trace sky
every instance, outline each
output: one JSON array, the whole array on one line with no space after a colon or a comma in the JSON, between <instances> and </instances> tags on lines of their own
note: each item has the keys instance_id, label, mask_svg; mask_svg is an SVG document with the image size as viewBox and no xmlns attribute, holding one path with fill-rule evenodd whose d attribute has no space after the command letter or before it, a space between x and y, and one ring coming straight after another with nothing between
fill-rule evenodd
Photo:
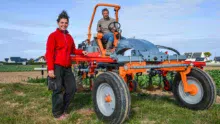
<instances>
[{"instance_id":1,"label":"sky","mask_svg":"<svg viewBox=\"0 0 220 124\"><path fill-rule=\"evenodd\" d=\"M36 58L45 54L47 38L50 33L54 31L57 27L56 19L62 10L66 10L70 17L70 24L68 30L75 40L76 45L86 39L87 40L88 28L94 6L98 3L113 3L121 6L119 13L119 21L122 27L122 35L127 38L132 37L139 39L145 39L157 45L163 45L175 48L182 53L187 52L204 52L208 51L212 53L212 58L215 56L220 56L220 0L0 0L1 4L0 9L0 62L5 58L17 56L30 59L31 58ZM93 25L92 34L96 33L95 29L97 21L101 18L101 10L104 7L99 7ZM111 17L114 17L114 12L112 8L109 8Z\"/></svg>"}]
</instances>

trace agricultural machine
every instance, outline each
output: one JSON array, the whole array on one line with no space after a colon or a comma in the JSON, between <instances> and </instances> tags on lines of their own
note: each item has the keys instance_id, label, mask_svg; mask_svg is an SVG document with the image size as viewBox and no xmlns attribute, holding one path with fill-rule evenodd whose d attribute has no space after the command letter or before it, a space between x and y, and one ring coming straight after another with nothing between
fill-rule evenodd
<instances>
[{"instance_id":1,"label":"agricultural machine","mask_svg":"<svg viewBox=\"0 0 220 124\"><path fill-rule=\"evenodd\" d=\"M88 51L88 56L78 55L72 55L72 61L76 62L75 67L77 70L77 76L86 77L90 77L90 87L92 91L92 95L94 107L94 110L98 118L106 122L115 124L122 123L129 117L130 108L131 102L130 91L135 91L139 81L134 78L143 74L149 74L150 79L156 75L160 75L164 84L164 90L173 92L176 100L180 105L180 106L195 110L202 110L210 108L214 104L216 95L216 90L214 82L210 76L203 70L205 63L203 62L194 62L186 61L186 56L181 54L176 50L172 48L158 45L155 45L148 41L140 39L126 38L122 37L122 32L120 24L118 21L118 12L120 9L120 5L108 4L97 4L94 9L88 30L88 39L80 44L79 44L78 48ZM110 23L108 28L114 27L116 30L112 32L114 35L114 42L113 44L116 49L114 51L110 56L106 56L106 52L105 45L102 41L103 34L100 31L92 40L91 29L96 10L100 6L114 7L116 22ZM166 77L169 72L174 73L174 78L171 83ZM161 52L160 49L165 49L171 51L176 54L169 55L168 52Z\"/></svg>"}]
</instances>

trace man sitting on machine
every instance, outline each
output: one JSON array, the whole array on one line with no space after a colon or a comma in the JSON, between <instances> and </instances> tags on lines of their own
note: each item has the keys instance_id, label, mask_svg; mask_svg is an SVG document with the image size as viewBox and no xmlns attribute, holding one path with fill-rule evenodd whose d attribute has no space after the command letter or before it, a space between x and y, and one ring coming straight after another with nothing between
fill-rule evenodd
<instances>
[{"instance_id":1,"label":"man sitting on machine","mask_svg":"<svg viewBox=\"0 0 220 124\"><path fill-rule=\"evenodd\" d=\"M115 28L116 27L111 27L111 28L110 30L109 25L114 23L115 21L116 23L116 20L110 17L109 16L109 10L106 8L105 7L102 11L103 18L98 21L97 28L97 32L100 32L104 34L102 40L102 42L107 42L106 47L106 55L110 55L112 51L113 53L114 49L113 46L114 38L114 34L111 32L114 32Z\"/></svg>"}]
</instances>

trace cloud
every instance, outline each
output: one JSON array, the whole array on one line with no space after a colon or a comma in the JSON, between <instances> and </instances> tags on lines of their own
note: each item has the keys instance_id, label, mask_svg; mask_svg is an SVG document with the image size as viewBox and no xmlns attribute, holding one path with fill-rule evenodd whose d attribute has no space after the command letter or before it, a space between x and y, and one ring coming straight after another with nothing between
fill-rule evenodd
<instances>
[{"instance_id":1,"label":"cloud","mask_svg":"<svg viewBox=\"0 0 220 124\"><path fill-rule=\"evenodd\" d=\"M0 46L1 44L5 44L9 43L9 42L1 40L0 41Z\"/></svg>"},{"instance_id":2,"label":"cloud","mask_svg":"<svg viewBox=\"0 0 220 124\"><path fill-rule=\"evenodd\" d=\"M161 18L175 17L174 16L189 14L194 12L200 8L197 6L203 2L203 0L191 0L193 1L185 0L168 0L164 2L152 3L154 4L147 2L140 5L132 6L122 7L122 17L128 17L135 20L138 19L142 19L145 17L158 18L162 19Z\"/></svg>"},{"instance_id":3,"label":"cloud","mask_svg":"<svg viewBox=\"0 0 220 124\"><path fill-rule=\"evenodd\" d=\"M22 52L27 53L33 54L31 53L44 53L45 51L46 50L34 49L28 49L30 50L25 50Z\"/></svg>"},{"instance_id":4,"label":"cloud","mask_svg":"<svg viewBox=\"0 0 220 124\"><path fill-rule=\"evenodd\" d=\"M150 37L165 37L170 36L168 37L173 36L177 36L182 34L184 32L171 32L167 33L151 33L141 34L141 36Z\"/></svg>"},{"instance_id":5,"label":"cloud","mask_svg":"<svg viewBox=\"0 0 220 124\"><path fill-rule=\"evenodd\" d=\"M13 29L5 28L0 28L1 33L0 34L2 36L6 35L6 34L14 37L23 36L25 36L34 35L34 34L22 31L22 30Z\"/></svg>"},{"instance_id":6,"label":"cloud","mask_svg":"<svg viewBox=\"0 0 220 124\"><path fill-rule=\"evenodd\" d=\"M34 20L25 20L19 19L15 18L17 19L13 18L15 19L11 18L4 18L0 20L3 21L1 22L8 23L14 25L21 25L25 27L51 27L56 26L55 23L53 24L47 22L43 22L39 20L38 21Z\"/></svg>"},{"instance_id":7,"label":"cloud","mask_svg":"<svg viewBox=\"0 0 220 124\"><path fill-rule=\"evenodd\" d=\"M17 20L16 22L12 22L13 24L25 26L30 27L45 27L43 28L48 27L46 28L51 27L52 27L56 26L54 22L54 24L51 24L47 22L43 22L30 20Z\"/></svg>"},{"instance_id":8,"label":"cloud","mask_svg":"<svg viewBox=\"0 0 220 124\"><path fill-rule=\"evenodd\" d=\"M0 28L0 40L5 42L7 43L23 40L28 40L30 37L31 36L35 35L27 32L24 32L20 30L14 29Z\"/></svg>"},{"instance_id":9,"label":"cloud","mask_svg":"<svg viewBox=\"0 0 220 124\"><path fill-rule=\"evenodd\" d=\"M167 33L172 34L170 33L176 32L178 27L181 27L181 25L176 25L175 23L179 21L181 17L182 19L188 18L186 17L195 13L200 9L198 5L202 3L202 0L186 1L188 0L168 0L164 2L151 3L153 1L149 2L150 1L134 6L122 6L121 10L120 11L120 18L119 20L122 24L123 30L125 35L131 36L134 35L141 35L151 33L152 35L155 31L156 34L163 34ZM185 32L183 31L177 31L179 32Z\"/></svg>"},{"instance_id":10,"label":"cloud","mask_svg":"<svg viewBox=\"0 0 220 124\"><path fill-rule=\"evenodd\" d=\"M44 55L44 52L42 51L33 51L36 50L41 50L46 49L46 43L41 41L35 41L35 39L29 40L32 38L32 34L25 32L22 31L9 29L10 30L5 29L7 30L0 30L0 42L4 41L3 44L0 45L0 50L2 54L0 56L0 60L2 60L5 58L13 56L17 56L31 58L35 58L41 55ZM2 31L6 31L4 32L6 36L4 36L4 40L1 39L3 39L2 35ZM9 34L11 35L8 35Z\"/></svg>"},{"instance_id":11,"label":"cloud","mask_svg":"<svg viewBox=\"0 0 220 124\"><path fill-rule=\"evenodd\" d=\"M44 50L42 49L28 49L21 52L21 53L25 55L25 56L29 56L31 58L37 58L39 56L44 56L46 51L44 48Z\"/></svg>"},{"instance_id":12,"label":"cloud","mask_svg":"<svg viewBox=\"0 0 220 124\"><path fill-rule=\"evenodd\" d=\"M48 22L49 19L51 19L49 22L51 22L52 18L45 18L47 17L42 16L42 14L40 12L36 14L34 13L29 14L28 12L24 13L18 12L20 11L16 12L15 10L2 10L0 13L0 15L4 18L1 18L0 22L2 23L6 23L11 25L15 25L25 27L50 27L55 26L56 23L52 24L54 23L49 23ZM47 20L47 21L45 21L43 20ZM32 15L34 14L35 16Z\"/></svg>"},{"instance_id":13,"label":"cloud","mask_svg":"<svg viewBox=\"0 0 220 124\"><path fill-rule=\"evenodd\" d=\"M18 56L30 58L35 58L45 54L46 48L46 44L43 42L29 42L21 40L18 42L16 41L12 43L2 44L0 45L0 49L2 53L0 56L0 60L4 60L2 59L13 56Z\"/></svg>"},{"instance_id":14,"label":"cloud","mask_svg":"<svg viewBox=\"0 0 220 124\"><path fill-rule=\"evenodd\" d=\"M219 44L220 40L220 38L200 38L196 39L184 38L186 39L172 40L171 40L168 42L162 40L160 43L162 45L172 47L176 49L182 53L187 52L204 52L208 51L212 53L214 55L215 52L217 54L215 55L220 55L219 52L220 54L220 46L216 44ZM212 57L214 57L213 55Z\"/></svg>"}]
</instances>

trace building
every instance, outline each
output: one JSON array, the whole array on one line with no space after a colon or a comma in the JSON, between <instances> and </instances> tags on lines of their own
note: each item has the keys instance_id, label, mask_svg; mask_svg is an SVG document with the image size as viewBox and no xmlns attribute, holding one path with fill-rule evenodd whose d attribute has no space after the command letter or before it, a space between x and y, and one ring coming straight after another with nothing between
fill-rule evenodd
<instances>
[{"instance_id":1,"label":"building","mask_svg":"<svg viewBox=\"0 0 220 124\"><path fill-rule=\"evenodd\" d=\"M5 58L5 62L10 63L20 63L27 62L27 59L26 58L16 57L11 57L9 58Z\"/></svg>"},{"instance_id":2,"label":"building","mask_svg":"<svg viewBox=\"0 0 220 124\"><path fill-rule=\"evenodd\" d=\"M43 56L42 56L38 57L38 58L33 61L35 62L43 62L44 64L45 60L45 57Z\"/></svg>"},{"instance_id":3,"label":"building","mask_svg":"<svg viewBox=\"0 0 220 124\"><path fill-rule=\"evenodd\" d=\"M5 58L5 62L8 62L9 58Z\"/></svg>"},{"instance_id":4,"label":"building","mask_svg":"<svg viewBox=\"0 0 220 124\"><path fill-rule=\"evenodd\" d=\"M187 57L186 61L208 61L209 59L209 57L206 57L204 53L206 52L188 52L183 54Z\"/></svg>"},{"instance_id":5,"label":"building","mask_svg":"<svg viewBox=\"0 0 220 124\"><path fill-rule=\"evenodd\" d=\"M216 56L218 57L214 57L214 61L216 62L220 62L220 56Z\"/></svg>"},{"instance_id":6,"label":"building","mask_svg":"<svg viewBox=\"0 0 220 124\"><path fill-rule=\"evenodd\" d=\"M3 65L4 62L2 61L0 61L0 66Z\"/></svg>"}]
</instances>

